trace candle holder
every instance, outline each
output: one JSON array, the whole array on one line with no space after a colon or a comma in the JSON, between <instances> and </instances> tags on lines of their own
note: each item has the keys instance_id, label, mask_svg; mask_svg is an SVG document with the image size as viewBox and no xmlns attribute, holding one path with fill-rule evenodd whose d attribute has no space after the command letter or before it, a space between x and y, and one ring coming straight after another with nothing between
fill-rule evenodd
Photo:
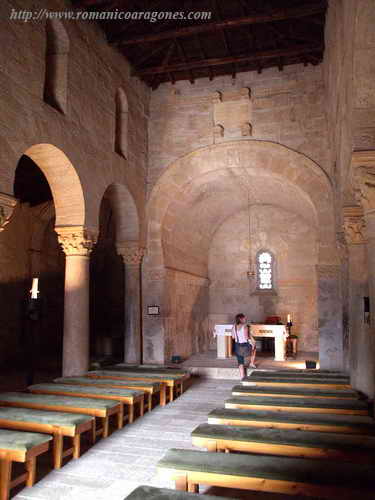
<instances>
[{"instance_id":1,"label":"candle holder","mask_svg":"<svg viewBox=\"0 0 375 500\"><path fill-rule=\"evenodd\" d=\"M287 325L288 337L292 336L291 335L291 331L293 324L292 320L291 322L290 320L288 323L287 321L286 327Z\"/></svg>"}]
</instances>

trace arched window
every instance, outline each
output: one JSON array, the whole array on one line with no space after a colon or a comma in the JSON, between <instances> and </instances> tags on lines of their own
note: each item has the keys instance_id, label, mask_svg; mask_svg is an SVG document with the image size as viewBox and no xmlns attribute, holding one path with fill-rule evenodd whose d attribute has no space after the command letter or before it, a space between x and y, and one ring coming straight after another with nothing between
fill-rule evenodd
<instances>
[{"instance_id":1,"label":"arched window","mask_svg":"<svg viewBox=\"0 0 375 500\"><path fill-rule=\"evenodd\" d=\"M63 24L58 20L48 20L46 24L47 43L46 44L46 60L44 90L44 101L59 111L65 114L67 110L67 97L68 75L68 60L70 45L69 38Z\"/></svg>"},{"instance_id":2,"label":"arched window","mask_svg":"<svg viewBox=\"0 0 375 500\"><path fill-rule=\"evenodd\" d=\"M115 152L126 158L128 157L128 111L129 113L128 104L128 100L125 92L122 88L118 88L116 96L116 113L115 136Z\"/></svg>"},{"instance_id":3,"label":"arched window","mask_svg":"<svg viewBox=\"0 0 375 500\"><path fill-rule=\"evenodd\" d=\"M271 252L266 250L262 250L257 253L256 266L257 264L257 288L260 290L274 290L274 258Z\"/></svg>"}]
</instances>

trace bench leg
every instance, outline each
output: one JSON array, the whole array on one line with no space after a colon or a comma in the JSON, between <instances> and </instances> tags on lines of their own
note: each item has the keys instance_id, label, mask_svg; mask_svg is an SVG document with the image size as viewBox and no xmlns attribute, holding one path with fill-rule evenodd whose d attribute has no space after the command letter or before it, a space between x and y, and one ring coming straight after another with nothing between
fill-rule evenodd
<instances>
[{"instance_id":1,"label":"bench leg","mask_svg":"<svg viewBox=\"0 0 375 500\"><path fill-rule=\"evenodd\" d=\"M60 469L62 465L63 445L63 436L60 434L56 434L54 435L53 446L53 456L54 468L56 469Z\"/></svg>"},{"instance_id":2,"label":"bench leg","mask_svg":"<svg viewBox=\"0 0 375 500\"><path fill-rule=\"evenodd\" d=\"M73 457L74 459L78 459L80 456L80 434L78 434L73 437Z\"/></svg>"},{"instance_id":3,"label":"bench leg","mask_svg":"<svg viewBox=\"0 0 375 500\"><path fill-rule=\"evenodd\" d=\"M199 485L194 483L188 482L188 492L195 493L199 493Z\"/></svg>"},{"instance_id":4,"label":"bench leg","mask_svg":"<svg viewBox=\"0 0 375 500\"><path fill-rule=\"evenodd\" d=\"M128 416L129 420L129 423L133 423L134 419L134 405L132 404L128 406L128 410L129 414Z\"/></svg>"},{"instance_id":5,"label":"bench leg","mask_svg":"<svg viewBox=\"0 0 375 500\"><path fill-rule=\"evenodd\" d=\"M9 493L11 478L12 462L5 458L0 458L0 500L9 500Z\"/></svg>"},{"instance_id":6,"label":"bench leg","mask_svg":"<svg viewBox=\"0 0 375 500\"><path fill-rule=\"evenodd\" d=\"M166 398L167 400L166 393L166 386L163 384L160 390L160 404L161 406L165 406L166 404Z\"/></svg>"},{"instance_id":7,"label":"bench leg","mask_svg":"<svg viewBox=\"0 0 375 500\"><path fill-rule=\"evenodd\" d=\"M97 435L96 428L96 418L94 418L92 424L92 443L95 444Z\"/></svg>"},{"instance_id":8,"label":"bench leg","mask_svg":"<svg viewBox=\"0 0 375 500\"><path fill-rule=\"evenodd\" d=\"M175 479L175 489L177 490L184 491L186 492L188 487L187 478L187 476L186 475L182 475L180 476L176 476Z\"/></svg>"},{"instance_id":9,"label":"bench leg","mask_svg":"<svg viewBox=\"0 0 375 500\"><path fill-rule=\"evenodd\" d=\"M179 392L181 396L183 393L183 382L181 382L180 385Z\"/></svg>"},{"instance_id":10,"label":"bench leg","mask_svg":"<svg viewBox=\"0 0 375 500\"><path fill-rule=\"evenodd\" d=\"M143 396L140 400L139 405L140 403L140 416L142 417L144 414L144 398Z\"/></svg>"},{"instance_id":11,"label":"bench leg","mask_svg":"<svg viewBox=\"0 0 375 500\"><path fill-rule=\"evenodd\" d=\"M173 401L174 399L174 388L175 387L171 386L169 388L169 397L170 401Z\"/></svg>"},{"instance_id":12,"label":"bench leg","mask_svg":"<svg viewBox=\"0 0 375 500\"><path fill-rule=\"evenodd\" d=\"M124 421L124 404L121 404L121 406L120 410L118 414L118 429L121 429L123 427Z\"/></svg>"},{"instance_id":13,"label":"bench leg","mask_svg":"<svg viewBox=\"0 0 375 500\"><path fill-rule=\"evenodd\" d=\"M109 434L109 417L107 416L105 417L103 417L103 438L107 438Z\"/></svg>"},{"instance_id":14,"label":"bench leg","mask_svg":"<svg viewBox=\"0 0 375 500\"><path fill-rule=\"evenodd\" d=\"M27 473L26 486L31 487L34 485L36 476L36 457L33 457L26 461L26 469Z\"/></svg>"},{"instance_id":15,"label":"bench leg","mask_svg":"<svg viewBox=\"0 0 375 500\"><path fill-rule=\"evenodd\" d=\"M206 446L207 444L207 448L206 448L208 452L216 452L218 451L217 446L217 442L212 440L213 441L207 441Z\"/></svg>"},{"instance_id":16,"label":"bench leg","mask_svg":"<svg viewBox=\"0 0 375 500\"><path fill-rule=\"evenodd\" d=\"M151 411L152 409L152 393L148 393L148 411Z\"/></svg>"}]
</instances>

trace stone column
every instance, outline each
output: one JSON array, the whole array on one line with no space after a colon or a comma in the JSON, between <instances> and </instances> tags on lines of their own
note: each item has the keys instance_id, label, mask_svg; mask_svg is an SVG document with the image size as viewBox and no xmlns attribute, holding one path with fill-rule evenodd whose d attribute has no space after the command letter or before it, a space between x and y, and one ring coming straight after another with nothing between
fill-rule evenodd
<instances>
[{"instance_id":1,"label":"stone column","mask_svg":"<svg viewBox=\"0 0 375 500\"><path fill-rule=\"evenodd\" d=\"M342 323L342 305L340 281L341 273L341 267L338 265L316 265L317 274L318 296L319 330L319 360L321 369L336 370L343 370L343 346Z\"/></svg>"},{"instance_id":2,"label":"stone column","mask_svg":"<svg viewBox=\"0 0 375 500\"><path fill-rule=\"evenodd\" d=\"M139 242L126 242L121 244L117 245L117 252L123 259L125 275L125 307L124 358L124 363L135 364L139 364L142 362L141 313L141 264L144 253L144 249L139 247Z\"/></svg>"},{"instance_id":3,"label":"stone column","mask_svg":"<svg viewBox=\"0 0 375 500\"><path fill-rule=\"evenodd\" d=\"M367 280L367 265L365 231L365 224L362 207L356 206L348 206L343 208L344 229L348 252L348 275L349 329L349 350L350 354L349 363L353 386L359 389L364 389L363 382L363 369L366 369L363 356L367 357L371 352L368 344L369 338L364 319L364 302L363 297L368 295Z\"/></svg>"},{"instance_id":4,"label":"stone column","mask_svg":"<svg viewBox=\"0 0 375 500\"><path fill-rule=\"evenodd\" d=\"M373 152L359 152L353 154L353 176L356 198L362 205L365 218L366 228L367 252L369 287L371 327L375 328L375 151Z\"/></svg>"},{"instance_id":5,"label":"stone column","mask_svg":"<svg viewBox=\"0 0 375 500\"><path fill-rule=\"evenodd\" d=\"M65 273L64 327L63 348L63 376L83 375L89 368L89 256L96 241L96 235L81 227L60 227L56 229L60 244L66 256Z\"/></svg>"}]
</instances>

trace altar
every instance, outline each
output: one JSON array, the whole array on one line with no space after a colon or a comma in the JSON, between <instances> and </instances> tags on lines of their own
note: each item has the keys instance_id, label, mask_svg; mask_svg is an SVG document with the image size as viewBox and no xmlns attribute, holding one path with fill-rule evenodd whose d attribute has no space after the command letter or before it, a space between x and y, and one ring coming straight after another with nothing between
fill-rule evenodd
<instances>
[{"instance_id":1,"label":"altar","mask_svg":"<svg viewBox=\"0 0 375 500\"><path fill-rule=\"evenodd\" d=\"M285 355L286 347L287 330L285 325L250 324L251 333L254 338L270 337L275 339L275 361L285 361L286 357ZM233 324L225 324L223 325L215 325L214 330L214 335L217 339L217 357L220 359L225 359L232 356L232 342L231 335Z\"/></svg>"}]
</instances>

